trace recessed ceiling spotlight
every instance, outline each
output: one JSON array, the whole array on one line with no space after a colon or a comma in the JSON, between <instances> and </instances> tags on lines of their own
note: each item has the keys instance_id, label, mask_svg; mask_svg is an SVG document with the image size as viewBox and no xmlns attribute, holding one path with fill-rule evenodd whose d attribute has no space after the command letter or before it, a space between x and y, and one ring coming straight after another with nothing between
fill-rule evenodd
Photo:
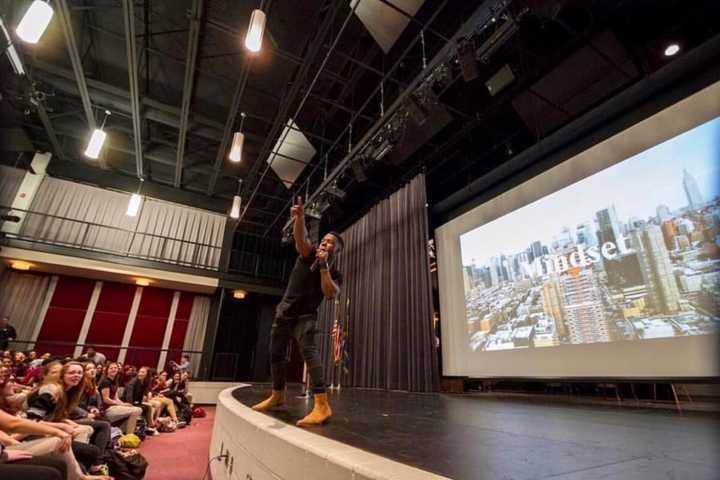
<instances>
[{"instance_id":1,"label":"recessed ceiling spotlight","mask_svg":"<svg viewBox=\"0 0 720 480\"><path fill-rule=\"evenodd\" d=\"M664 55L668 57L676 55L680 50L680 46L676 43L672 43L666 47L664 51Z\"/></svg>"}]
</instances>

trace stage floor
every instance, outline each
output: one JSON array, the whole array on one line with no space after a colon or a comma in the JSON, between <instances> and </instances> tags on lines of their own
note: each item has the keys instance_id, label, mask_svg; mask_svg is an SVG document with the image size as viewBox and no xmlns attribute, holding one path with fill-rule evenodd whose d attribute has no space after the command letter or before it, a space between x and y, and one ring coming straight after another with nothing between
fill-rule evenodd
<instances>
[{"instance_id":1,"label":"stage floor","mask_svg":"<svg viewBox=\"0 0 720 480\"><path fill-rule=\"evenodd\" d=\"M707 414L684 415L643 409L549 404L519 400L493 399L474 395L415 394L346 388L330 394L334 415L327 425L309 430L317 434L414 467L458 480L503 479L536 479L551 478L555 480L628 479L720 479L720 416ZM293 425L309 411L311 403L295 396L300 393L300 386L290 386L287 405L268 414L277 419ZM249 406L262 400L270 390L267 384L235 389L232 397Z\"/></svg>"}]
</instances>

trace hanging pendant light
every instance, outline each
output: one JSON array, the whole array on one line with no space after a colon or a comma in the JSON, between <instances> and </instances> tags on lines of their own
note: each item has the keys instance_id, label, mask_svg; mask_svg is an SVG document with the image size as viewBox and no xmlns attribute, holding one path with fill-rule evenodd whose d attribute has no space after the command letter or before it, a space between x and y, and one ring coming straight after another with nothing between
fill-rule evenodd
<instances>
[{"instance_id":1,"label":"hanging pendant light","mask_svg":"<svg viewBox=\"0 0 720 480\"><path fill-rule=\"evenodd\" d=\"M103 129L107 119L111 112L106 109L104 118L100 128L95 129L92 134L89 142L84 153L88 157L92 159L97 159L103 146L106 139L106 134Z\"/></svg>"},{"instance_id":2,"label":"hanging pendant light","mask_svg":"<svg viewBox=\"0 0 720 480\"><path fill-rule=\"evenodd\" d=\"M248 30L245 39L245 45L248 50L255 53L259 52L261 48L265 25L266 23L266 15L261 9L255 9L252 13Z\"/></svg>"},{"instance_id":3,"label":"hanging pendant light","mask_svg":"<svg viewBox=\"0 0 720 480\"><path fill-rule=\"evenodd\" d=\"M51 6L44 1L39 0L35 0L31 5L22 18L16 29L16 33L20 39L28 43L36 44L44 33L49 23L53 16L54 12Z\"/></svg>"},{"instance_id":4,"label":"hanging pendant light","mask_svg":"<svg viewBox=\"0 0 720 480\"><path fill-rule=\"evenodd\" d=\"M242 183L242 179L238 179L238 185L237 194L233 198L233 200L229 216L233 219L239 219L240 215L241 203L241 199L240 192Z\"/></svg>"},{"instance_id":5,"label":"hanging pendant light","mask_svg":"<svg viewBox=\"0 0 720 480\"><path fill-rule=\"evenodd\" d=\"M244 133L242 133L243 126L246 114L243 111L241 114L241 122L239 131L235 132L233 138L231 149L228 157L231 162L237 163L241 162L242 158L242 153L244 141Z\"/></svg>"},{"instance_id":6,"label":"hanging pendant light","mask_svg":"<svg viewBox=\"0 0 720 480\"><path fill-rule=\"evenodd\" d=\"M141 176L138 191L137 193L132 194L129 200L126 212L126 216L134 217L138 215L142 201L142 197L141 193L142 185L144 180Z\"/></svg>"}]
</instances>

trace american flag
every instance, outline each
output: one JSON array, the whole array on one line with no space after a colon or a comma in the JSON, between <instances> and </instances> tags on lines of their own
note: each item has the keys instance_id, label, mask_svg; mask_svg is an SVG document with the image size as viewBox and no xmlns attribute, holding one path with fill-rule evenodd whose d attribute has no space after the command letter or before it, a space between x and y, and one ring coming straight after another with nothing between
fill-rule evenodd
<instances>
[{"instance_id":1,"label":"american flag","mask_svg":"<svg viewBox=\"0 0 720 480\"><path fill-rule=\"evenodd\" d=\"M334 322L331 334L333 343L333 360L336 365L340 364L342 357L344 339L342 329L343 331L342 324L337 317Z\"/></svg>"}]
</instances>

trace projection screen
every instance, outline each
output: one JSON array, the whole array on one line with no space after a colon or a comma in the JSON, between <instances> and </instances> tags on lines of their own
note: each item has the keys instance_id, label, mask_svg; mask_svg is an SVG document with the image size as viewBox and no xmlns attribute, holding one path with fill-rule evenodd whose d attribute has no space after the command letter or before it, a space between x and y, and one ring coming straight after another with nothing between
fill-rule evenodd
<instances>
[{"instance_id":1,"label":"projection screen","mask_svg":"<svg viewBox=\"0 0 720 480\"><path fill-rule=\"evenodd\" d=\"M441 313L443 372L444 376L546 378L677 378L716 377L720 375L718 359L720 280L720 83L716 83L640 122L447 223L436 229Z\"/></svg>"}]
</instances>

